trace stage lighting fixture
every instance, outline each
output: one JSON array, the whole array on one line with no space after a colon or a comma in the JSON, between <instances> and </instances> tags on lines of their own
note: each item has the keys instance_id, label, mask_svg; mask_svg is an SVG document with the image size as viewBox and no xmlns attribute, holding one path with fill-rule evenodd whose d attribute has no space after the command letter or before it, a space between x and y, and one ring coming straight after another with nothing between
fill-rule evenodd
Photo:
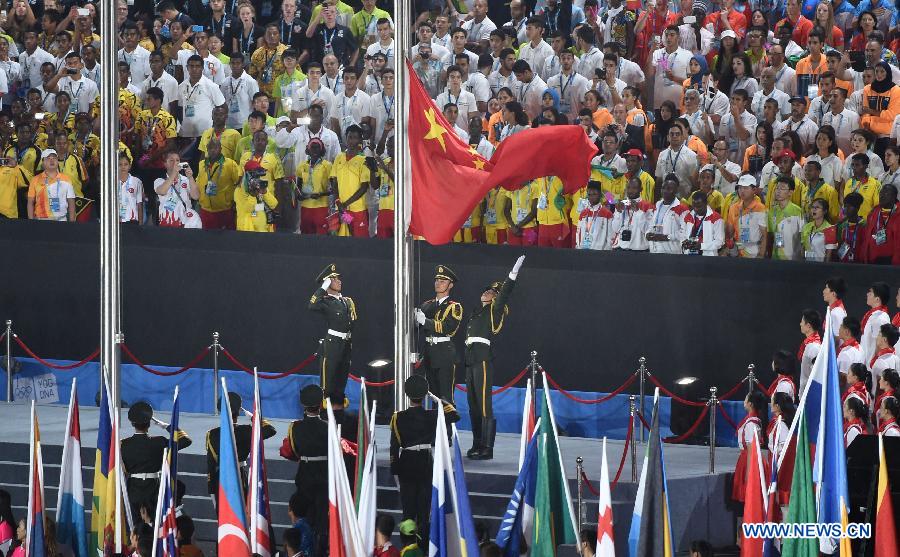
<instances>
[{"instance_id":1,"label":"stage lighting fixture","mask_svg":"<svg viewBox=\"0 0 900 557\"><path fill-rule=\"evenodd\" d=\"M377 424L382 425L390 423L393 407L393 388L388 387L376 387L368 390L370 400L376 400L377 402L375 419ZM367 378L369 381L384 382L393 378L393 367L391 366L392 360L385 358L377 358L367 363L369 373Z\"/></svg>"},{"instance_id":2,"label":"stage lighting fixture","mask_svg":"<svg viewBox=\"0 0 900 557\"><path fill-rule=\"evenodd\" d=\"M702 407L687 406L673 401L671 408L671 420L670 425L673 435L679 436L687 432L699 417L703 410ZM688 376L677 379L674 383L673 392L679 396L686 399L699 402L704 401L708 398L708 391L703 389L703 385L697 377ZM704 423L699 426L691 437L684 441L685 444L702 445L708 445L708 421L704 419Z\"/></svg>"},{"instance_id":3,"label":"stage lighting fixture","mask_svg":"<svg viewBox=\"0 0 900 557\"><path fill-rule=\"evenodd\" d=\"M379 358L381 359L376 359L369 362L368 365L371 368L375 369L383 367L389 365L392 361L388 359Z\"/></svg>"},{"instance_id":4,"label":"stage lighting fixture","mask_svg":"<svg viewBox=\"0 0 900 557\"><path fill-rule=\"evenodd\" d=\"M698 381L698 377L689 376L683 377L675 381L676 385L685 386L690 385Z\"/></svg>"}]
</instances>

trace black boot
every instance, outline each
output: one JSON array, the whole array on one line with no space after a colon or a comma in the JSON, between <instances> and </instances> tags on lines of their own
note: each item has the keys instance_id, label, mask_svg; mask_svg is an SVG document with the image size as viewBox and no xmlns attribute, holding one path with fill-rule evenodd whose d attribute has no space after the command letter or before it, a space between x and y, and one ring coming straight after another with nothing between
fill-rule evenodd
<instances>
[{"instance_id":1,"label":"black boot","mask_svg":"<svg viewBox=\"0 0 900 557\"><path fill-rule=\"evenodd\" d=\"M468 458L473 458L483 449L483 433L481 420L476 420L472 425L472 429L473 441L472 446L466 453Z\"/></svg>"},{"instance_id":2,"label":"black boot","mask_svg":"<svg viewBox=\"0 0 900 557\"><path fill-rule=\"evenodd\" d=\"M489 460L493 459L493 450L496 432L496 420L492 418L483 419L482 431L483 435L483 447L480 452L479 452L472 457L473 460Z\"/></svg>"}]
</instances>

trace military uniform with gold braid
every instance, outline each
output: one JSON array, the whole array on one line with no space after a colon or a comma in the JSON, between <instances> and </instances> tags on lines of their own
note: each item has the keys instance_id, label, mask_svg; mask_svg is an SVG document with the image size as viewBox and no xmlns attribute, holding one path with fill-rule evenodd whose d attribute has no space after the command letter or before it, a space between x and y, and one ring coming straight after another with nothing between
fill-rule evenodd
<instances>
[{"instance_id":1,"label":"military uniform with gold braid","mask_svg":"<svg viewBox=\"0 0 900 557\"><path fill-rule=\"evenodd\" d=\"M354 301L350 298L341 295L339 291L330 294L329 289L333 286L332 280L341 276L334 264L329 264L317 277L316 282L322 282L321 287L310 297L309 310L323 315L326 326L326 333L319 357L321 388L337 410L344 407L345 389L350 369L351 357L351 340L354 323L357 319L357 313Z\"/></svg>"},{"instance_id":2,"label":"military uniform with gold braid","mask_svg":"<svg viewBox=\"0 0 900 557\"><path fill-rule=\"evenodd\" d=\"M423 352L423 365L425 376L434 394L443 400L453 400L453 392L456 382L456 367L459 362L459 358L453 338L459 328L463 313L462 305L450 299L449 290L441 300L432 299L425 302L417 311L417 322L426 331L425 344ZM438 265L435 271L435 279L446 279L455 284L458 280L454 272L445 265Z\"/></svg>"},{"instance_id":3,"label":"military uniform with gold braid","mask_svg":"<svg viewBox=\"0 0 900 557\"><path fill-rule=\"evenodd\" d=\"M391 419L390 460L391 473L398 478L403 519L414 519L422 531L428 531L430 513L432 472L433 464L432 450L435 440L436 421L438 417L438 409L426 410L421 404L428 394L430 384L422 375L413 375L404 383L405 393L412 403L408 409L394 413ZM460 419L455 407L448 403L444 403L442 411L448 425Z\"/></svg>"},{"instance_id":4,"label":"military uniform with gold braid","mask_svg":"<svg viewBox=\"0 0 900 557\"><path fill-rule=\"evenodd\" d=\"M473 311L466 328L465 355L467 394L473 433L473 447L466 453L471 459L486 460L492 459L496 428L496 421L493 416L492 404L493 366L493 338L500 333L508 310L507 302L514 286L518 272L524 260L524 256L520 256L506 281L495 281L484 289L480 306Z\"/></svg>"},{"instance_id":5,"label":"military uniform with gold braid","mask_svg":"<svg viewBox=\"0 0 900 557\"><path fill-rule=\"evenodd\" d=\"M152 513L155 508L158 492L163 453L170 441L167 436L151 436L148 432L153 416L153 408L147 402L137 402L129 408L128 417L135 430L135 434L121 441L121 449L122 461L127 477L126 485L133 516L140 517L140 508L143 504ZM178 451L191 445L192 441L183 430L176 430L175 437Z\"/></svg>"},{"instance_id":6,"label":"military uniform with gold braid","mask_svg":"<svg viewBox=\"0 0 900 557\"><path fill-rule=\"evenodd\" d=\"M247 461L250 452L252 440L252 424L236 424L242 407L242 399L237 393L228 392L229 404L231 409L237 458L241 468L241 475L244 489L246 493L248 479L247 472ZM219 455L220 427L215 427L207 432L206 439L207 465L207 477L208 493L217 500L219 483ZM266 419L262 419L261 423L263 439L268 439L277 433L275 428Z\"/></svg>"}]
</instances>

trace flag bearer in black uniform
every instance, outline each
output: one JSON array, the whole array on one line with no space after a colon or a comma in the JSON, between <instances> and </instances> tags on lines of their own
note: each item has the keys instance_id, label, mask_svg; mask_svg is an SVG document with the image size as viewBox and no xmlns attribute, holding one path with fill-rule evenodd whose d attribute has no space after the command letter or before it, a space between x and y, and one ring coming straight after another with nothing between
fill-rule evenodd
<instances>
[{"instance_id":1,"label":"flag bearer in black uniform","mask_svg":"<svg viewBox=\"0 0 900 557\"><path fill-rule=\"evenodd\" d=\"M148 431L153 417L153 408L147 402L137 402L129 408L128 418L135 430L135 434L121 441L121 457L127 477L126 485L133 516L135 520L139 519L141 506L146 506L151 517L156 507L163 453L168 446L168 436L150 436ZM191 445L192 441L183 430L176 430L175 437L179 451Z\"/></svg>"},{"instance_id":2,"label":"flag bearer in black uniform","mask_svg":"<svg viewBox=\"0 0 900 557\"><path fill-rule=\"evenodd\" d=\"M248 475L247 462L250 452L252 440L252 424L237 424L238 417L243 409L241 396L234 392L229 392L228 395L232 421L234 425L235 442L238 462L239 461L244 491L247 490ZM220 428L216 427L208 431L206 438L208 493L212 495L217 504L219 481L219 454ZM263 439L267 439L276 435L276 430L264 417L261 421Z\"/></svg>"},{"instance_id":3,"label":"flag bearer in black uniform","mask_svg":"<svg viewBox=\"0 0 900 557\"><path fill-rule=\"evenodd\" d=\"M435 297L427 301L415 310L415 320L426 332L423 364L425 376L434 394L443 400L453 401L453 392L456 382L456 369L459 359L453 338L459 327L463 313L462 305L450 299L451 290L458 280L456 274L446 265L436 266L434 281Z\"/></svg>"},{"instance_id":4,"label":"flag bearer in black uniform","mask_svg":"<svg viewBox=\"0 0 900 557\"><path fill-rule=\"evenodd\" d=\"M405 391L410 400L410 408L393 414L391 422L390 462L392 474L398 477L403 518L415 520L423 532L428 531L430 514L432 471L433 463L432 450L435 440L436 421L438 417L438 409L425 410L423 406L423 400L428 394L429 382L421 375L412 375L405 383ZM444 402L442 410L443 416L449 424L460 420L454 405Z\"/></svg>"},{"instance_id":5,"label":"flag bearer in black uniform","mask_svg":"<svg viewBox=\"0 0 900 557\"><path fill-rule=\"evenodd\" d=\"M350 298L342 295L342 280L335 264L330 264L316 277L316 282L321 282L321 287L310 297L309 310L323 314L326 326L326 332L319 359L321 388L332 403L333 408L338 411L344 407L345 389L350 369L352 329L357 318L357 313L354 301Z\"/></svg>"},{"instance_id":6,"label":"flag bearer in black uniform","mask_svg":"<svg viewBox=\"0 0 900 557\"><path fill-rule=\"evenodd\" d=\"M478 460L488 460L493 458L493 449L496 431L496 422L492 412L493 358L492 338L500 333L508 308L507 303L525 256L520 256L505 281L497 281L486 287L481 296L481 305L473 312L466 327L465 352L466 378L468 398L473 435L473 447L466 453L470 458Z\"/></svg>"},{"instance_id":7,"label":"flag bearer in black uniform","mask_svg":"<svg viewBox=\"0 0 900 557\"><path fill-rule=\"evenodd\" d=\"M295 478L297 492L303 500L308 502L306 518L316 532L317 540L317 547L323 550L328 533L328 423L319 416L324 392L318 385L308 385L300 393L301 404L304 408L304 418L291 423L279 453L284 458L299 462Z\"/></svg>"}]
</instances>

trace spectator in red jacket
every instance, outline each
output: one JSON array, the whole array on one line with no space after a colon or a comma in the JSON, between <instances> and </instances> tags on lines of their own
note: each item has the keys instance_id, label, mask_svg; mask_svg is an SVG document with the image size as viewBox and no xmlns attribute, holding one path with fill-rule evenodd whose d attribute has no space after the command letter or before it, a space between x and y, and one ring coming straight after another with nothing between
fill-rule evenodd
<instances>
[{"instance_id":1,"label":"spectator in red jacket","mask_svg":"<svg viewBox=\"0 0 900 557\"><path fill-rule=\"evenodd\" d=\"M898 191L896 186L892 184L884 184L879 195L879 208L874 210L869 214L866 225L866 230L863 236L862 256L861 260L867 263L886 265L900 265L900 203L898 203Z\"/></svg>"}]
</instances>

